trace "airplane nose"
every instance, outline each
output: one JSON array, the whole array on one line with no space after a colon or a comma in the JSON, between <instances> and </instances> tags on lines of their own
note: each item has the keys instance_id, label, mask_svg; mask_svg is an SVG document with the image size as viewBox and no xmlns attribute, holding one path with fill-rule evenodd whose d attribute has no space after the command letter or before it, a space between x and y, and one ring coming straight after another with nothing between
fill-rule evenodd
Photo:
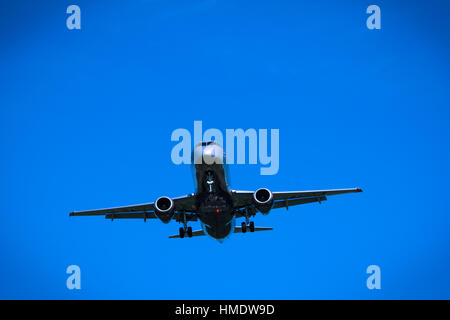
<instances>
[{"instance_id":1,"label":"airplane nose","mask_svg":"<svg viewBox=\"0 0 450 320\"><path fill-rule=\"evenodd\" d=\"M201 163L208 164L210 165L215 163L218 164L223 164L223 151L222 147L214 143L213 143L206 146L197 146L194 151L194 158L195 164L199 164Z\"/></svg>"},{"instance_id":2,"label":"airplane nose","mask_svg":"<svg viewBox=\"0 0 450 320\"><path fill-rule=\"evenodd\" d=\"M214 144L208 146L204 148L203 153L203 161L207 164L215 164L213 163L219 164L223 164L223 152L222 148L218 145Z\"/></svg>"}]
</instances>

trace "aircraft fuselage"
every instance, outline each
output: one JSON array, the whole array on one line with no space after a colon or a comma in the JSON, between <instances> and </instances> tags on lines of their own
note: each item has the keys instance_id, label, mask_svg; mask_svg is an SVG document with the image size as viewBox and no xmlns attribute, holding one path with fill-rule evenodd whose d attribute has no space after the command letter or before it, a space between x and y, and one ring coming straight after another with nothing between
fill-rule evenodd
<instances>
[{"instance_id":1,"label":"aircraft fuselage","mask_svg":"<svg viewBox=\"0 0 450 320\"><path fill-rule=\"evenodd\" d=\"M205 233L218 240L223 240L234 231L235 223L234 207L227 180L227 172L223 150L221 146L213 142L199 144L195 147L193 153L193 162L194 176L197 190L196 195L197 214Z\"/></svg>"}]
</instances>

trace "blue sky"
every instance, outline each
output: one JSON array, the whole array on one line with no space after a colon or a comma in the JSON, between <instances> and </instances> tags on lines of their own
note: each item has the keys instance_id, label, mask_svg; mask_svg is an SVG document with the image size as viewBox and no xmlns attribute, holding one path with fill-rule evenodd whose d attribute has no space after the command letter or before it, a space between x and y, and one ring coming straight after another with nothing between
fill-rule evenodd
<instances>
[{"instance_id":1,"label":"blue sky","mask_svg":"<svg viewBox=\"0 0 450 320\"><path fill-rule=\"evenodd\" d=\"M449 173L449 142L450 26L448 1L320 1L153 1L110 1L3 1L0 5L0 135L1 142L0 223L0 298L65 299L131 298L164 299L356 299L450 298ZM189 166L172 164L170 134L179 127L193 131L193 120L201 120L205 129L280 129L280 170L276 176L260 176L259 165L235 165L230 168L232 188L248 190L266 187L274 191L361 187L365 193L330 197L325 203L272 211L270 215L255 218L256 226L274 226L275 231L233 236L221 244L207 237L179 240L168 240L180 227L174 222L167 225L154 221L107 221L101 217L69 218L69 211L148 202L162 195L177 196L192 192L194 187ZM381 30L367 30L365 9L373 3L381 6ZM81 6L81 30L66 29L66 7L72 3ZM381 266L381 290L367 290L365 269L372 264ZM82 289L71 291L66 288L67 265L80 265Z\"/></svg>"}]
</instances>

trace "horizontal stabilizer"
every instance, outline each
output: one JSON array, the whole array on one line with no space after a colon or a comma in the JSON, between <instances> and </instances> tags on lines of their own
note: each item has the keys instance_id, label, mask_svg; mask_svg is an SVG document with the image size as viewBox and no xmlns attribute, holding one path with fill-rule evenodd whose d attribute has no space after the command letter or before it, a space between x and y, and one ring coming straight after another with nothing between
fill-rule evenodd
<instances>
[{"instance_id":1,"label":"horizontal stabilizer","mask_svg":"<svg viewBox=\"0 0 450 320\"><path fill-rule=\"evenodd\" d=\"M266 231L273 230L273 228L269 227L255 227L254 229L255 233L257 231ZM242 233L242 228L240 227L235 227L234 233ZM249 228L248 227L246 233L250 232Z\"/></svg>"},{"instance_id":2,"label":"horizontal stabilizer","mask_svg":"<svg viewBox=\"0 0 450 320\"><path fill-rule=\"evenodd\" d=\"M204 236L205 234L203 230L197 230L192 232L192 237L200 236ZM169 238L180 238L180 235L178 234L176 235L169 236ZM187 234L186 233L184 237L187 238Z\"/></svg>"},{"instance_id":3,"label":"horizontal stabilizer","mask_svg":"<svg viewBox=\"0 0 450 320\"><path fill-rule=\"evenodd\" d=\"M204 236L205 234L203 230L197 230L192 232L192 237L200 236ZM257 231L266 231L273 230L273 228L267 227L255 227L254 229L255 233ZM242 228L236 226L234 230L234 233L242 233ZM177 235L172 235L168 237L170 238L180 238L180 236L178 233ZM247 228L247 232L250 232L249 228ZM184 237L187 238L187 237L186 233Z\"/></svg>"}]
</instances>

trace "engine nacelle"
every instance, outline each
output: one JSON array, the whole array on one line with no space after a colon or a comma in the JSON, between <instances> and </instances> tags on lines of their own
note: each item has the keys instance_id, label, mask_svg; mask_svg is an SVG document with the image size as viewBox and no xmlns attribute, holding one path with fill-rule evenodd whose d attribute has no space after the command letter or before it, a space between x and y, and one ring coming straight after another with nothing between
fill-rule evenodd
<instances>
[{"instance_id":1,"label":"engine nacelle","mask_svg":"<svg viewBox=\"0 0 450 320\"><path fill-rule=\"evenodd\" d=\"M257 190L256 190L253 195L253 200L257 209L263 214L268 214L271 209L272 209L273 203L273 195L271 191L265 188L261 188Z\"/></svg>"},{"instance_id":2,"label":"engine nacelle","mask_svg":"<svg viewBox=\"0 0 450 320\"><path fill-rule=\"evenodd\" d=\"M175 208L173 200L167 197L164 196L157 199L154 204L155 212L156 216L164 223L169 223L172 218L174 214Z\"/></svg>"}]
</instances>

